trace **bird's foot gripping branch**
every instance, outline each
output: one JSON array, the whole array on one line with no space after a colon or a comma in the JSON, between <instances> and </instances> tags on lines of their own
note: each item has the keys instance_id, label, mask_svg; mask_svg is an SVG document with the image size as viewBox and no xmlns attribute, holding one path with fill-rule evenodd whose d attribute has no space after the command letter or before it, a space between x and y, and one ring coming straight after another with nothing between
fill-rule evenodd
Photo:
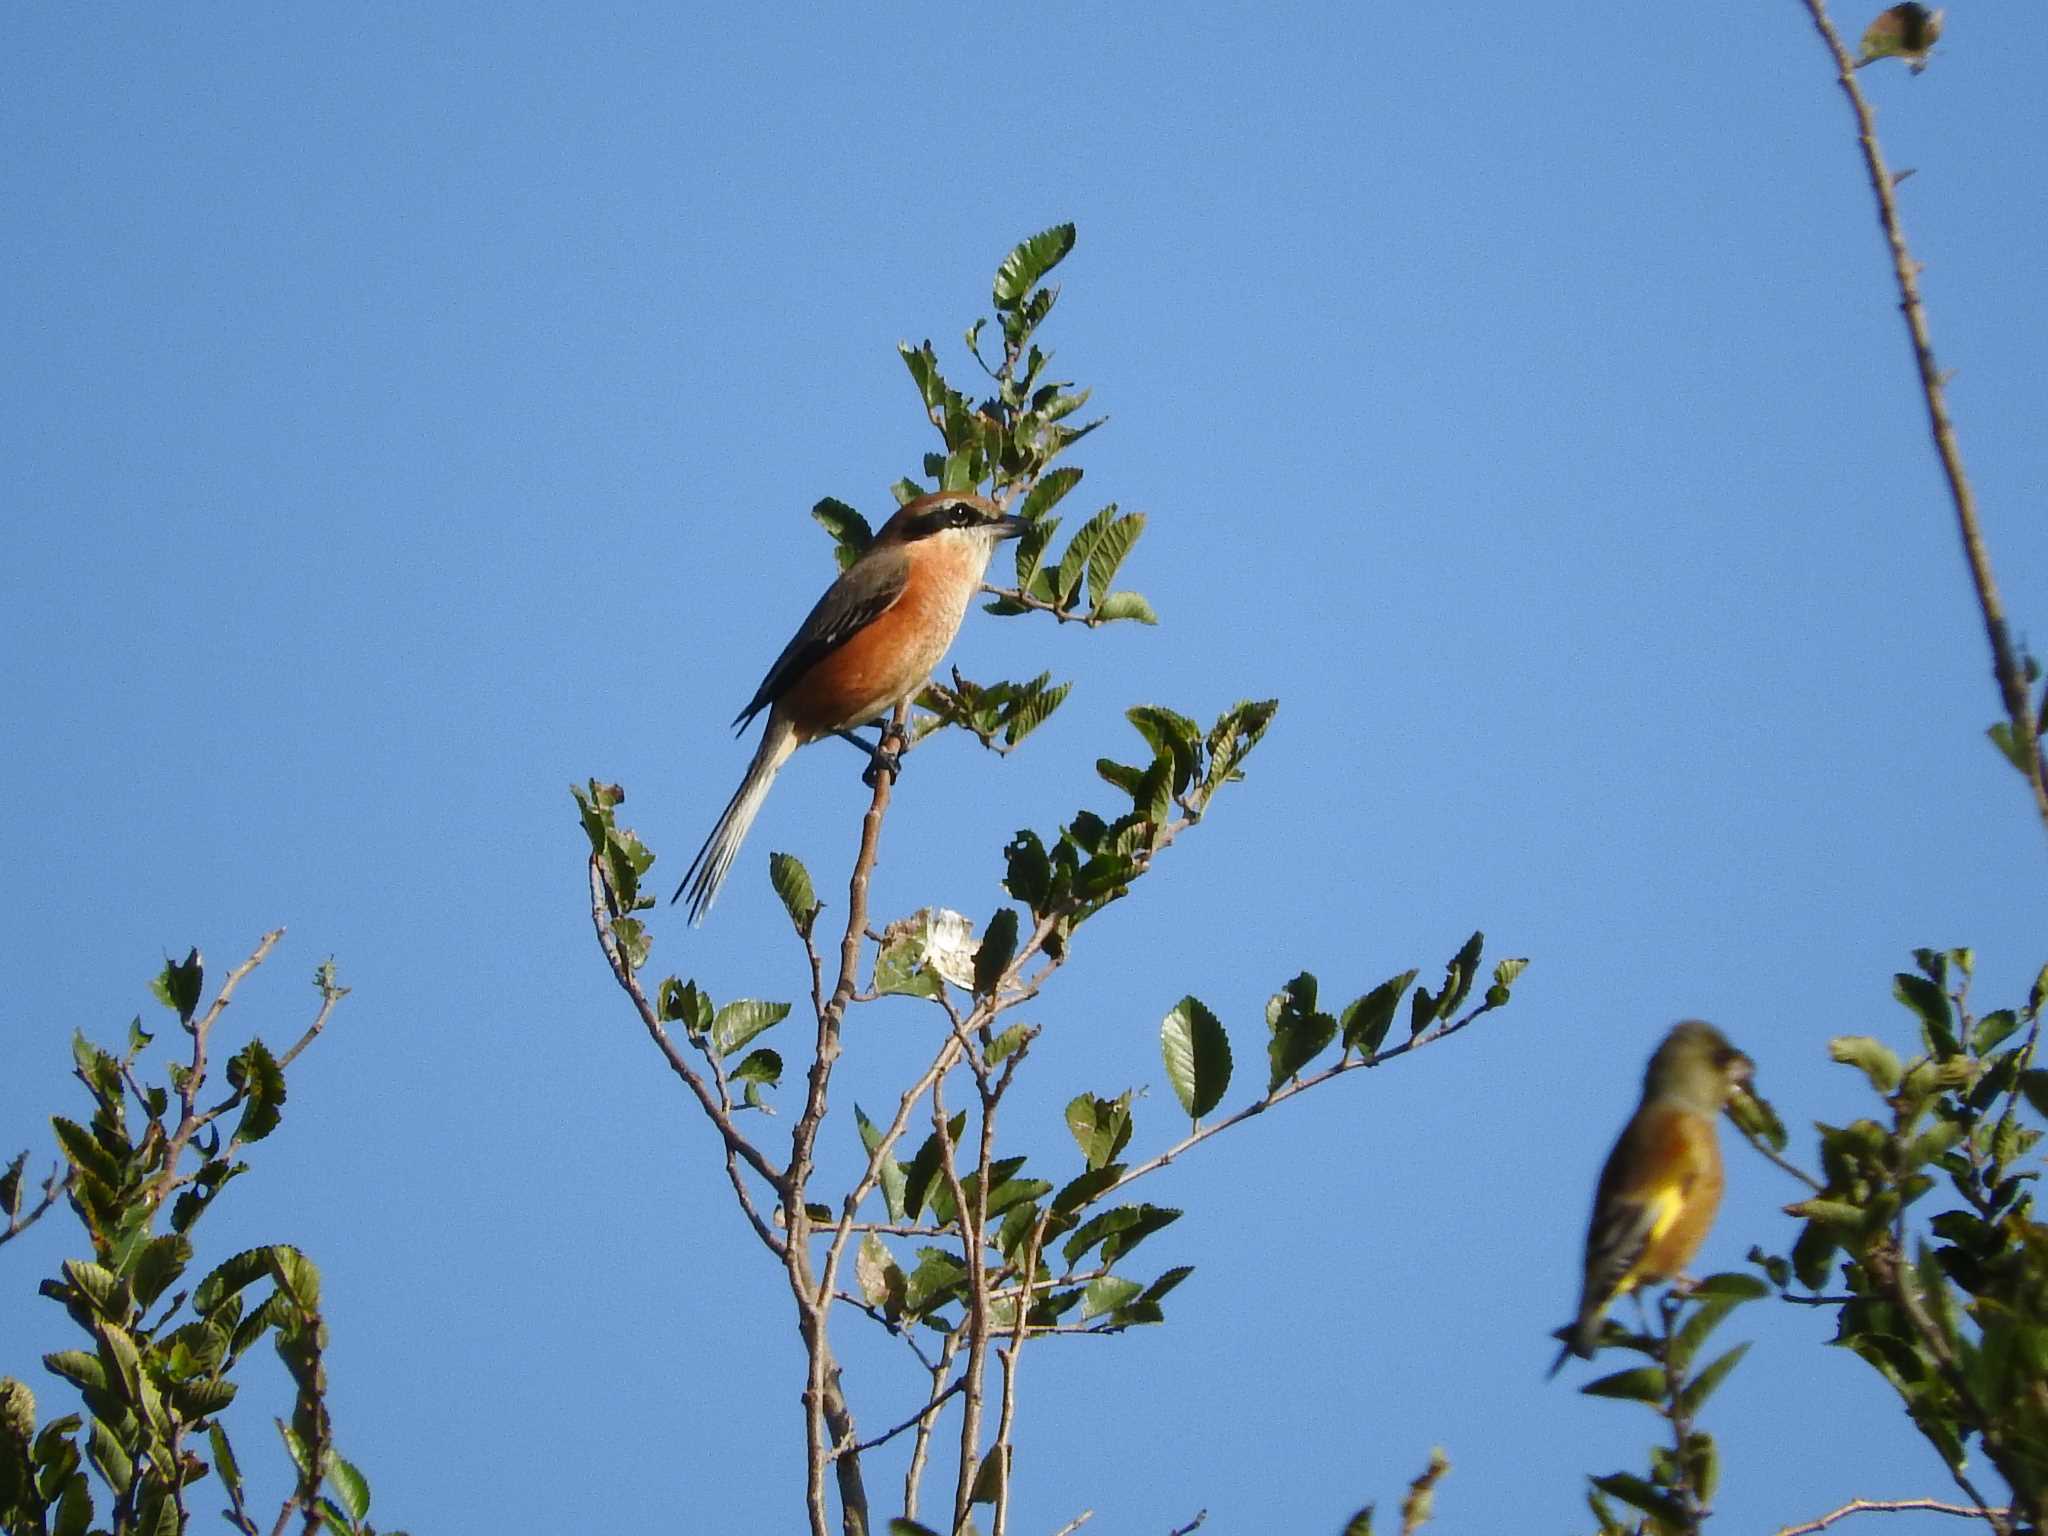
<instances>
[{"instance_id":1,"label":"bird's foot gripping branch","mask_svg":"<svg viewBox=\"0 0 2048 1536\"><path fill-rule=\"evenodd\" d=\"M1482 969L1479 934L1459 948L1434 993L1409 969L1326 1012L1313 974L1295 975L1266 1004L1266 1075L1242 1105L1218 1114L1234 1075L1226 1027L1198 998L1161 999L1160 1068L1185 1118L1140 1151L1136 1090L1063 1092L1065 1137L1014 1151L1003 1109L1026 1062L1057 1063L1054 1026L1007 1017L1040 997L1091 919L1128 895L1243 773L1277 709L1267 700L1235 703L1206 724L1162 706L1127 711L1141 750L1095 763L1119 802L1010 837L996 865L1006 900L980 925L933 898L892 922L870 921L870 882L895 779L873 772L835 935L803 861L780 851L765 862L792 927L810 1002L798 1070L766 1039L795 1009L789 1001L713 1000L691 979L641 980L651 954L652 853L617 817L624 791L595 781L574 790L588 843L591 917L608 965L656 1048L710 1123L736 1203L790 1290L806 1362L802 1393L809 1530L854 1533L870 1533L869 1476L879 1456L893 1457L902 1492L891 1532L968 1531L982 1506L994 1536L1008 1530L1021 1353L1048 1337L1102 1337L1158 1321L1190 1265L1133 1271L1133 1253L1181 1212L1132 1198L1132 1188L1228 1130L1310 1089L1445 1039L1508 1001L1521 959ZM1071 686L1044 673L1025 681L928 683L975 584L995 616L1049 615L1059 623L1157 622L1149 601L1115 583L1146 525L1143 515L1101 507L1053 554L1061 504L1082 471L1053 461L1100 423L1067 426L1088 392L1048 377L1049 356L1032 340L1058 293L1041 281L1074 245L1071 225L1018 244L992 285L1000 354L984 353L982 321L965 338L990 390L977 402L947 384L930 343L900 349L941 449L892 489L899 508L878 533L846 503L821 500L812 513L833 539L840 573L747 706L771 716L761 752L686 883L701 916L778 764L798 745L887 714L905 754L942 729L961 729L998 756L1017 749L1063 702ZM874 1006L921 1009L929 1031L923 1067L907 1082L882 1083L851 1057L848 1011ZM830 1323L852 1314L900 1341L906 1382L874 1394L860 1431ZM981 585L993 542L1014 534L1014 585ZM786 1151L765 1114L780 1095L788 1120ZM909 627L891 616L905 603L943 622ZM855 1095L832 1091L861 1066Z\"/></svg>"}]
</instances>

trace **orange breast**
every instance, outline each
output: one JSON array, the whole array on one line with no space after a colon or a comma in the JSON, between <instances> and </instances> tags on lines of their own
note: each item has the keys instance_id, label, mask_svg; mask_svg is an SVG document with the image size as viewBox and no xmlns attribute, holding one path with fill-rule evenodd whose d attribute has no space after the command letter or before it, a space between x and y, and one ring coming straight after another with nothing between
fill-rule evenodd
<instances>
[{"instance_id":1,"label":"orange breast","mask_svg":"<svg viewBox=\"0 0 2048 1536\"><path fill-rule=\"evenodd\" d=\"M1703 1128L1687 1123L1683 1150L1674 1149L1674 1163L1687 1170L1676 1215L1664 1230L1654 1235L1635 1270L1638 1282L1658 1281L1682 1273L1701 1247L1716 1216L1723 1194L1725 1177L1713 1124L1708 1121Z\"/></svg>"},{"instance_id":2,"label":"orange breast","mask_svg":"<svg viewBox=\"0 0 2048 1536\"><path fill-rule=\"evenodd\" d=\"M803 742L873 720L919 690L952 643L980 574L967 563L922 553L899 600L798 678L778 700L775 710L791 722Z\"/></svg>"}]
</instances>

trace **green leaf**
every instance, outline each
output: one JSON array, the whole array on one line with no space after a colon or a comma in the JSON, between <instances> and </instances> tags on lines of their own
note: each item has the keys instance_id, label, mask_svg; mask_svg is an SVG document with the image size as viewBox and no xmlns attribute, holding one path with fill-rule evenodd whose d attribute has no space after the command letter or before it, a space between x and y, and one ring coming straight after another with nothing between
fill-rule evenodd
<instances>
[{"instance_id":1,"label":"green leaf","mask_svg":"<svg viewBox=\"0 0 2048 1536\"><path fill-rule=\"evenodd\" d=\"M161 1235L149 1240L138 1249L129 1266L129 1279L138 1305L146 1310L182 1274L193 1255L192 1244L183 1235L173 1233Z\"/></svg>"},{"instance_id":2,"label":"green leaf","mask_svg":"<svg viewBox=\"0 0 2048 1536\"><path fill-rule=\"evenodd\" d=\"M1014 310L1035 285L1074 249L1077 228L1071 223L1061 223L1020 242L1003 261L995 276L992 293L993 302L999 310Z\"/></svg>"},{"instance_id":3,"label":"green leaf","mask_svg":"<svg viewBox=\"0 0 2048 1536\"><path fill-rule=\"evenodd\" d=\"M260 1251L266 1255L266 1267L281 1291L287 1294L298 1308L307 1313L316 1311L319 1303L320 1279L317 1267L300 1250L288 1245L276 1244Z\"/></svg>"},{"instance_id":4,"label":"green leaf","mask_svg":"<svg viewBox=\"0 0 2048 1536\"><path fill-rule=\"evenodd\" d=\"M890 1520L888 1528L889 1536L940 1536L932 1528L912 1519L897 1517Z\"/></svg>"},{"instance_id":5,"label":"green leaf","mask_svg":"<svg viewBox=\"0 0 2048 1536\"><path fill-rule=\"evenodd\" d=\"M1065 466L1048 470L1037 482L1026 496L1017 514L1030 524L1037 525L1084 477L1080 467ZM1019 566L1019 585L1027 582L1032 571L1036 569L1035 556L1029 567ZM1042 539L1038 548L1044 548ZM1024 537L1031 536L1028 530Z\"/></svg>"},{"instance_id":6,"label":"green leaf","mask_svg":"<svg viewBox=\"0 0 2048 1536\"><path fill-rule=\"evenodd\" d=\"M10 1218L18 1214L22 1207L21 1179L28 1154L24 1152L15 1157L8 1166L4 1175L0 1175L0 1213Z\"/></svg>"},{"instance_id":7,"label":"green leaf","mask_svg":"<svg viewBox=\"0 0 2048 1536\"><path fill-rule=\"evenodd\" d=\"M371 1492L366 1479L352 1463L336 1454L331 1457L327 1478L353 1522L359 1524L366 1518L371 1500Z\"/></svg>"},{"instance_id":8,"label":"green leaf","mask_svg":"<svg viewBox=\"0 0 2048 1536\"><path fill-rule=\"evenodd\" d=\"M904 1199L906 1219L914 1219L926 1203L941 1169L943 1149L936 1128L905 1167L905 1192ZM952 1116L947 1127L947 1142L956 1144L965 1126L967 1114L963 1111Z\"/></svg>"},{"instance_id":9,"label":"green leaf","mask_svg":"<svg viewBox=\"0 0 2048 1536\"><path fill-rule=\"evenodd\" d=\"M749 1053L730 1074L732 1081L771 1087L778 1084L783 1070L783 1061L778 1052L768 1048L757 1048Z\"/></svg>"},{"instance_id":10,"label":"green leaf","mask_svg":"<svg viewBox=\"0 0 2048 1536\"><path fill-rule=\"evenodd\" d=\"M1196 1121L1213 1110L1227 1090L1234 1065L1227 1035L1218 1018L1198 999L1188 994L1168 1013L1161 1027L1161 1043L1167 1077L1184 1111Z\"/></svg>"},{"instance_id":11,"label":"green leaf","mask_svg":"<svg viewBox=\"0 0 2048 1536\"><path fill-rule=\"evenodd\" d=\"M1375 1506L1368 1504L1360 1509L1348 1520L1343 1528L1341 1536L1373 1536L1374 1529L1373 1520Z\"/></svg>"},{"instance_id":12,"label":"green leaf","mask_svg":"<svg viewBox=\"0 0 2048 1536\"><path fill-rule=\"evenodd\" d=\"M1367 1056L1376 1052L1386 1036L1401 998L1418 974L1417 970L1411 969L1385 981L1349 1005L1341 1016L1342 1037L1345 1049L1354 1049Z\"/></svg>"},{"instance_id":13,"label":"green leaf","mask_svg":"<svg viewBox=\"0 0 2048 1536\"><path fill-rule=\"evenodd\" d=\"M1083 1224L1069 1237L1062 1250L1062 1255L1069 1269L1096 1244L1102 1244L1101 1264L1105 1267L1112 1266L1147 1237L1178 1220L1182 1211L1144 1204L1117 1207L1101 1212Z\"/></svg>"},{"instance_id":14,"label":"green leaf","mask_svg":"<svg viewBox=\"0 0 2048 1536\"><path fill-rule=\"evenodd\" d=\"M673 976L662 981L658 994L658 1012L664 1022L681 1022L692 1037L702 1036L712 1028L714 1012L710 999L701 992L693 981L683 983Z\"/></svg>"},{"instance_id":15,"label":"green leaf","mask_svg":"<svg viewBox=\"0 0 2048 1536\"><path fill-rule=\"evenodd\" d=\"M828 497L819 500L814 506L811 514L834 540L837 563L842 572L854 563L872 542L873 534L867 520L855 509L834 498Z\"/></svg>"},{"instance_id":16,"label":"green leaf","mask_svg":"<svg viewBox=\"0 0 2048 1536\"><path fill-rule=\"evenodd\" d=\"M1696 1415L1699 1410L1751 1347L1748 1341L1735 1346L1715 1359L1682 1388L1679 1395L1680 1408L1689 1416Z\"/></svg>"},{"instance_id":17,"label":"green leaf","mask_svg":"<svg viewBox=\"0 0 2048 1536\"><path fill-rule=\"evenodd\" d=\"M1888 1095L1896 1090L1903 1075L1903 1066L1895 1052L1878 1039L1866 1036L1838 1036L1829 1041L1829 1053L1832 1060L1838 1063L1856 1066L1863 1071L1873 1087L1881 1094Z\"/></svg>"},{"instance_id":18,"label":"green leaf","mask_svg":"<svg viewBox=\"0 0 2048 1536\"><path fill-rule=\"evenodd\" d=\"M1730 1100L1725 1111L1734 1123L1775 1151L1782 1152L1787 1144L1787 1136L1782 1122L1772 1106L1753 1092L1744 1092Z\"/></svg>"},{"instance_id":19,"label":"green leaf","mask_svg":"<svg viewBox=\"0 0 2048 1536\"><path fill-rule=\"evenodd\" d=\"M1140 1282L1119 1276L1107 1275L1090 1282L1085 1289L1082 1316L1083 1321L1116 1311L1138 1297L1144 1289Z\"/></svg>"},{"instance_id":20,"label":"green leaf","mask_svg":"<svg viewBox=\"0 0 2048 1536\"><path fill-rule=\"evenodd\" d=\"M1066 1106L1065 1119L1089 1169L1098 1169L1114 1161L1132 1135L1131 1094L1128 1090L1114 1099L1105 1099L1083 1092Z\"/></svg>"},{"instance_id":21,"label":"green leaf","mask_svg":"<svg viewBox=\"0 0 2048 1536\"><path fill-rule=\"evenodd\" d=\"M1143 513L1131 513L1118 518L1104 529L1089 553L1087 565L1087 590L1092 601L1098 607L1110 596L1114 579L1147 524Z\"/></svg>"},{"instance_id":22,"label":"green leaf","mask_svg":"<svg viewBox=\"0 0 2048 1536\"><path fill-rule=\"evenodd\" d=\"M121 1163L108 1153L88 1129L60 1116L53 1116L50 1123L65 1155L76 1169L97 1179L107 1186L118 1188L126 1181Z\"/></svg>"},{"instance_id":23,"label":"green leaf","mask_svg":"<svg viewBox=\"0 0 2048 1536\"><path fill-rule=\"evenodd\" d=\"M1662 1401L1666 1390L1666 1374L1663 1367L1652 1365L1620 1371L1585 1384L1580 1389L1584 1395L1657 1403Z\"/></svg>"},{"instance_id":24,"label":"green leaf","mask_svg":"<svg viewBox=\"0 0 2048 1536\"><path fill-rule=\"evenodd\" d=\"M1972 1041L1974 1050L1981 1056L1992 1052L2019 1028L2021 1020L2015 1010L2001 1009L1984 1016L1979 1020Z\"/></svg>"},{"instance_id":25,"label":"green leaf","mask_svg":"<svg viewBox=\"0 0 2048 1536\"><path fill-rule=\"evenodd\" d=\"M242 1486L242 1474L225 1432L217 1422L208 1425L208 1437L212 1455L214 1469L231 1492L238 1492Z\"/></svg>"},{"instance_id":26,"label":"green leaf","mask_svg":"<svg viewBox=\"0 0 2048 1536\"><path fill-rule=\"evenodd\" d=\"M882 1162L879 1174L880 1183L891 1221L901 1223L907 1219L905 1207L905 1176L903 1165L892 1155L886 1155ZM881 1141L882 1133L856 1104L855 1109L856 1126L863 1146L871 1161Z\"/></svg>"},{"instance_id":27,"label":"green leaf","mask_svg":"<svg viewBox=\"0 0 2048 1536\"><path fill-rule=\"evenodd\" d=\"M770 854L770 876L772 885L800 937L808 937L820 909L809 874L800 860L792 854L776 852Z\"/></svg>"},{"instance_id":28,"label":"green leaf","mask_svg":"<svg viewBox=\"0 0 2048 1536\"><path fill-rule=\"evenodd\" d=\"M227 1074L230 1085L245 1095L243 1110L234 1135L236 1140L246 1143L261 1140L275 1129L280 1119L280 1108L287 1096L284 1074L276 1059L260 1039L251 1039L247 1046L228 1063Z\"/></svg>"},{"instance_id":29,"label":"green leaf","mask_svg":"<svg viewBox=\"0 0 2048 1536\"><path fill-rule=\"evenodd\" d=\"M718 1010L711 1026L713 1046L721 1056L731 1056L765 1030L780 1022L790 1012L791 1004L745 999L729 1002Z\"/></svg>"},{"instance_id":30,"label":"green leaf","mask_svg":"<svg viewBox=\"0 0 2048 1536\"><path fill-rule=\"evenodd\" d=\"M94 1511L87 1479L80 1472L67 1479L58 1502L54 1520L50 1526L51 1536L85 1536L91 1523Z\"/></svg>"},{"instance_id":31,"label":"green leaf","mask_svg":"<svg viewBox=\"0 0 2048 1536\"><path fill-rule=\"evenodd\" d=\"M111 1489L118 1495L126 1495L133 1479L133 1458L105 1422L95 1417L90 1423L87 1456Z\"/></svg>"},{"instance_id":32,"label":"green leaf","mask_svg":"<svg viewBox=\"0 0 2048 1536\"><path fill-rule=\"evenodd\" d=\"M994 994L1016 951L1019 925L1018 915L1014 908L1000 907L987 924L974 958L973 987L975 995L986 997Z\"/></svg>"},{"instance_id":33,"label":"green leaf","mask_svg":"<svg viewBox=\"0 0 2048 1536\"><path fill-rule=\"evenodd\" d=\"M906 924L893 933L877 954L872 981L873 990L884 995L901 995L937 998L944 992L944 980L927 962L925 933L914 924Z\"/></svg>"},{"instance_id":34,"label":"green leaf","mask_svg":"<svg viewBox=\"0 0 2048 1536\"><path fill-rule=\"evenodd\" d=\"M1920 1018L1928 1049L1943 1059L1955 1054L1959 1048L1948 998L1939 985L1923 977L1899 972L1894 979L1894 995Z\"/></svg>"},{"instance_id":35,"label":"green leaf","mask_svg":"<svg viewBox=\"0 0 2048 1536\"><path fill-rule=\"evenodd\" d=\"M1270 1071L1267 1091L1270 1095L1331 1043L1336 1034L1337 1023L1330 1015L1315 1011L1317 984L1313 974L1303 972L1268 1000L1267 1011Z\"/></svg>"},{"instance_id":36,"label":"green leaf","mask_svg":"<svg viewBox=\"0 0 2048 1536\"><path fill-rule=\"evenodd\" d=\"M175 1011L183 1024L190 1025L203 992L203 962L199 950L192 948L183 962L167 961L164 968L152 983L152 992L161 1003Z\"/></svg>"},{"instance_id":37,"label":"green leaf","mask_svg":"<svg viewBox=\"0 0 2048 1536\"><path fill-rule=\"evenodd\" d=\"M637 971L645 964L651 952L652 937L642 920L626 917L614 919L611 929L623 958L630 969Z\"/></svg>"},{"instance_id":38,"label":"green leaf","mask_svg":"<svg viewBox=\"0 0 2048 1536\"><path fill-rule=\"evenodd\" d=\"M1688 1524L1684 1510L1677 1500L1657 1489L1645 1480L1632 1474L1618 1473L1590 1478L1593 1486L1633 1506L1673 1529L1685 1529Z\"/></svg>"}]
</instances>

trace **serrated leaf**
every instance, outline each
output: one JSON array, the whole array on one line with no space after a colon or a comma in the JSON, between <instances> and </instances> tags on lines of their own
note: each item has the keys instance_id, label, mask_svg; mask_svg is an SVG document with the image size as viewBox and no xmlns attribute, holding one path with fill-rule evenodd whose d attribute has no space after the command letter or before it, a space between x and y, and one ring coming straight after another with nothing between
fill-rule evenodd
<instances>
[{"instance_id":1,"label":"serrated leaf","mask_svg":"<svg viewBox=\"0 0 2048 1536\"><path fill-rule=\"evenodd\" d=\"M1344 1047L1368 1056L1376 1052L1386 1036L1402 996L1418 975L1417 969L1411 969L1383 982L1348 1006L1340 1017Z\"/></svg>"},{"instance_id":2,"label":"serrated leaf","mask_svg":"<svg viewBox=\"0 0 2048 1536\"><path fill-rule=\"evenodd\" d=\"M1083 1294L1083 1322L1116 1311L1137 1298L1143 1289L1140 1282L1119 1276L1109 1275L1100 1277L1087 1285Z\"/></svg>"},{"instance_id":3,"label":"serrated leaf","mask_svg":"<svg viewBox=\"0 0 2048 1536\"><path fill-rule=\"evenodd\" d=\"M1135 591L1122 590L1108 593L1095 605L1093 616L1102 622L1133 621L1156 626L1159 621L1156 612L1145 597Z\"/></svg>"},{"instance_id":4,"label":"serrated leaf","mask_svg":"<svg viewBox=\"0 0 2048 1536\"><path fill-rule=\"evenodd\" d=\"M1211 1010L1190 994L1174 1006L1161 1025L1161 1043L1167 1077L1185 1113L1198 1120L1212 1111L1228 1089L1233 1063L1226 1031Z\"/></svg>"},{"instance_id":5,"label":"serrated leaf","mask_svg":"<svg viewBox=\"0 0 2048 1536\"><path fill-rule=\"evenodd\" d=\"M828 497L819 500L812 509L811 514L834 540L836 563L842 572L851 566L872 543L873 535L867 520L852 507L834 498Z\"/></svg>"},{"instance_id":6,"label":"serrated leaf","mask_svg":"<svg viewBox=\"0 0 2048 1536\"><path fill-rule=\"evenodd\" d=\"M992 291L993 301L998 310L1015 309L1036 284L1074 249L1077 228L1071 223L1061 223L1021 241L1004 259L995 276Z\"/></svg>"},{"instance_id":7,"label":"serrated leaf","mask_svg":"<svg viewBox=\"0 0 2048 1536\"><path fill-rule=\"evenodd\" d=\"M1105 527L1089 553L1087 565L1087 590L1092 602L1099 606L1110 595L1114 579L1147 524L1143 513L1131 513L1121 516Z\"/></svg>"},{"instance_id":8,"label":"serrated leaf","mask_svg":"<svg viewBox=\"0 0 2048 1536\"><path fill-rule=\"evenodd\" d=\"M1266 1013L1269 1030L1269 1094L1276 1090L1331 1043L1336 1035L1337 1023L1330 1015L1315 1011L1317 985L1313 974L1302 972L1269 1000Z\"/></svg>"},{"instance_id":9,"label":"serrated leaf","mask_svg":"<svg viewBox=\"0 0 2048 1536\"><path fill-rule=\"evenodd\" d=\"M769 861L771 883L799 935L807 937L820 909L809 874L800 860L792 854L772 852Z\"/></svg>"},{"instance_id":10,"label":"serrated leaf","mask_svg":"<svg viewBox=\"0 0 2048 1536\"><path fill-rule=\"evenodd\" d=\"M366 1518L371 1500L371 1492L366 1479L354 1465L338 1455L333 1455L328 1470L328 1479L352 1521L359 1524Z\"/></svg>"},{"instance_id":11,"label":"serrated leaf","mask_svg":"<svg viewBox=\"0 0 2048 1536\"><path fill-rule=\"evenodd\" d=\"M239 1466L226 1435L217 1422L208 1426L208 1435L215 1471L231 1491L238 1492L242 1486L242 1477Z\"/></svg>"},{"instance_id":12,"label":"serrated leaf","mask_svg":"<svg viewBox=\"0 0 2048 1536\"><path fill-rule=\"evenodd\" d=\"M732 1081L770 1087L778 1085L783 1069L783 1060L776 1051L765 1047L752 1050L729 1075Z\"/></svg>"},{"instance_id":13,"label":"serrated leaf","mask_svg":"<svg viewBox=\"0 0 2048 1536\"><path fill-rule=\"evenodd\" d=\"M1131 1093L1127 1091L1113 1100L1085 1093L1077 1096L1066 1106L1065 1119L1089 1169L1098 1169L1115 1160L1129 1140L1132 1132Z\"/></svg>"},{"instance_id":14,"label":"serrated leaf","mask_svg":"<svg viewBox=\"0 0 2048 1536\"><path fill-rule=\"evenodd\" d=\"M277 1127L281 1117L281 1107L287 1097L286 1081L282 1069L266 1045L259 1038L253 1039L228 1064L227 1073L229 1084L245 1095L242 1113L234 1134L236 1140L245 1143L261 1140Z\"/></svg>"},{"instance_id":15,"label":"serrated leaf","mask_svg":"<svg viewBox=\"0 0 2048 1536\"><path fill-rule=\"evenodd\" d=\"M718 1009L711 1026L711 1036L715 1048L721 1056L731 1056L743 1048L754 1038L786 1017L792 1005L751 999L731 1001Z\"/></svg>"},{"instance_id":16,"label":"serrated leaf","mask_svg":"<svg viewBox=\"0 0 2048 1536\"><path fill-rule=\"evenodd\" d=\"M203 991L203 960L196 947L191 949L183 962L167 961L164 968L152 982L152 994L162 1003L176 1012L183 1024L190 1025Z\"/></svg>"}]
</instances>

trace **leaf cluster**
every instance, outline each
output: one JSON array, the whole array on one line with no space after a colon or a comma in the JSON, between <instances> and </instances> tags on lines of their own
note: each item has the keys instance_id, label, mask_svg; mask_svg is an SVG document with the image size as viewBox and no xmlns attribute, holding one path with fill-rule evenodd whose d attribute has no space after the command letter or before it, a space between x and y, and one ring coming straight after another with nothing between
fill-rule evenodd
<instances>
[{"instance_id":1,"label":"leaf cluster","mask_svg":"<svg viewBox=\"0 0 2048 1536\"><path fill-rule=\"evenodd\" d=\"M1614 1372L1580 1388L1586 1395L1644 1403L1665 1421L1668 1444L1651 1445L1646 1474L1622 1471L1591 1478L1587 1497L1601 1536L1671 1536L1699 1531L1719 1486L1720 1462L1715 1438L1696 1424L1699 1411L1746 1354L1749 1343L1737 1344L1695 1368L1702 1346L1736 1307L1770 1294L1769 1286L1753 1274L1727 1273L1710 1276L1689 1289L1672 1288L1658 1300L1656 1331L1633 1331L1607 1318L1599 1344L1643 1356L1648 1363ZM1616 1499L1638 1513L1626 1519L1616 1512Z\"/></svg>"},{"instance_id":2,"label":"leaf cluster","mask_svg":"<svg viewBox=\"0 0 2048 1536\"><path fill-rule=\"evenodd\" d=\"M1894 994L1914 1020L1920 1049L1907 1057L1873 1036L1846 1036L1831 1041L1832 1058L1860 1073L1883 1108L1844 1125L1817 1124L1820 1172L1810 1196L1786 1208L1805 1223L1786 1255L1751 1255L1782 1290L1820 1291L1838 1278L1837 1293L1792 1298L1834 1306L1839 1321L1834 1343L1857 1354L1895 1388L1915 1426L1958 1473L1974 1436L2037 1522L2048 1509L2048 1241L2033 1212L2042 1116L2048 1112L2048 1072L2034 1065L2048 980L2044 967L2024 1006L1974 1014L1968 1001L1975 956L1967 949L1920 949L1914 969L1894 977ZM1924 1202L1942 1207L1916 1221Z\"/></svg>"},{"instance_id":3,"label":"leaf cluster","mask_svg":"<svg viewBox=\"0 0 2048 1536\"><path fill-rule=\"evenodd\" d=\"M194 1045L189 1065L171 1064L166 1085L143 1082L143 1054L155 1037L134 1020L121 1055L74 1037L75 1073L93 1104L85 1123L53 1116L72 1206L90 1242L92 1257L66 1260L39 1292L63 1307L83 1343L44 1355L43 1367L78 1392L84 1409L37 1424L34 1392L22 1380L0 1376L0 1529L12 1536L170 1536L187 1528L192 1492L215 1475L229 1504L222 1516L244 1533L257 1530L238 1461L219 1415L238 1396L237 1369L254 1346L268 1338L295 1385L293 1409L276 1426L296 1473L288 1509L352 1536L372 1536L369 1483L334 1448L322 1359L327 1341L317 1268L297 1249L281 1243L240 1252L188 1284L198 1221L246 1165L237 1154L276 1130L286 1099L285 1069L298 1047L281 1058L254 1037L226 1063L227 1093L209 1109L197 1106L207 1081L206 1040L239 973L202 1017L203 963L196 951L165 966L152 987ZM0 1204L13 1224L20 1211L22 1157L0 1179ZM310 1037L341 995L331 963L315 971L323 1007ZM168 1231L156 1228L168 1199Z\"/></svg>"}]
</instances>

